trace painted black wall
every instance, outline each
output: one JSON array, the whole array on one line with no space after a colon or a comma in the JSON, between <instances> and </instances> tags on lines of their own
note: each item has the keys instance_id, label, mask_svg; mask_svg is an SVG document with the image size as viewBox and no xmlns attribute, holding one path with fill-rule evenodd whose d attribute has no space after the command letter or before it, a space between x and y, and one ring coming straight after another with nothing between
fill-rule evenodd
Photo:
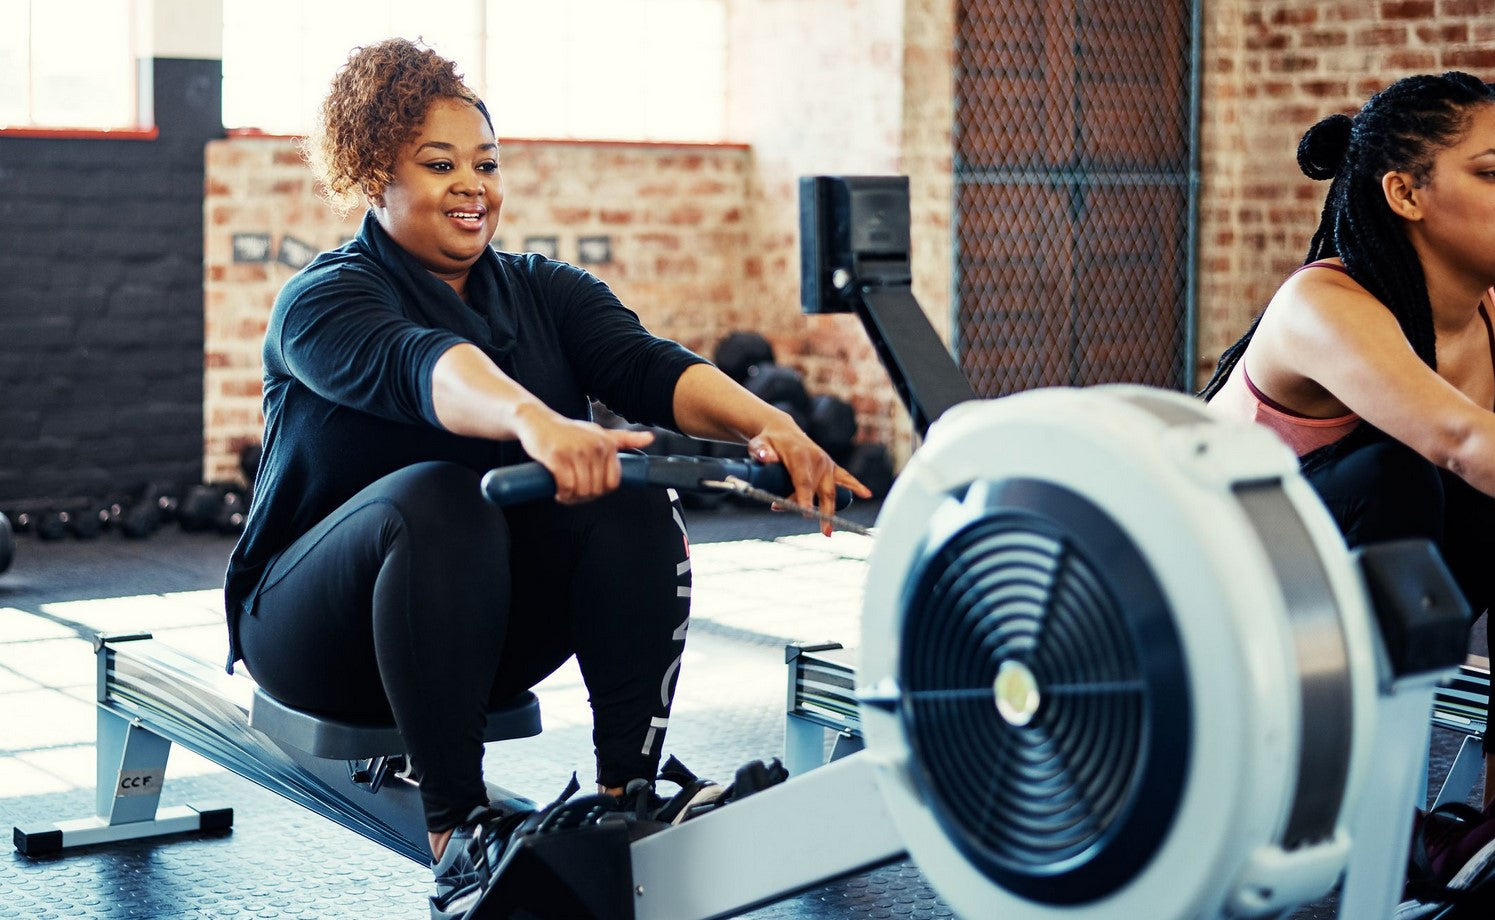
<instances>
[{"instance_id":1,"label":"painted black wall","mask_svg":"<svg viewBox=\"0 0 1495 920\"><path fill-rule=\"evenodd\" d=\"M203 216L204 144L221 135L221 62L162 58L154 61L154 108L159 137L153 141L0 137L0 507L109 495L151 479L193 484L201 479L203 434Z\"/></svg>"}]
</instances>

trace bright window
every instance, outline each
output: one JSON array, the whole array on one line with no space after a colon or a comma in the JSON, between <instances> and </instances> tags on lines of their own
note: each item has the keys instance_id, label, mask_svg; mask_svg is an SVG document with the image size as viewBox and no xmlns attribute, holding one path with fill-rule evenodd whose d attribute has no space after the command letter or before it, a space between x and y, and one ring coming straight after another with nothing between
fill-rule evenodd
<instances>
[{"instance_id":1,"label":"bright window","mask_svg":"<svg viewBox=\"0 0 1495 920\"><path fill-rule=\"evenodd\" d=\"M545 3L490 0L487 52L488 102L500 133L509 136L717 141L723 137L725 97L725 8L720 0L556 0Z\"/></svg>"},{"instance_id":2,"label":"bright window","mask_svg":"<svg viewBox=\"0 0 1495 920\"><path fill-rule=\"evenodd\" d=\"M640 140L721 141L725 101L725 0L463 0L436 6L399 0L224 0L224 124L231 128L256 128L275 134L305 134L335 72L353 47L391 36L418 38L456 62L470 85L487 100L500 136Z\"/></svg>"},{"instance_id":3,"label":"bright window","mask_svg":"<svg viewBox=\"0 0 1495 920\"><path fill-rule=\"evenodd\" d=\"M141 36L144 23L137 0L0 0L0 127L33 127L99 129L147 127L139 104L142 92L140 60L148 61L150 55Z\"/></svg>"},{"instance_id":4,"label":"bright window","mask_svg":"<svg viewBox=\"0 0 1495 920\"><path fill-rule=\"evenodd\" d=\"M404 0L223 0L223 95L224 125L229 128L257 128L273 134L306 134L335 73L355 47L395 36L419 39L457 62L470 80L474 76L467 62L481 60L480 0L435 5Z\"/></svg>"}]
</instances>

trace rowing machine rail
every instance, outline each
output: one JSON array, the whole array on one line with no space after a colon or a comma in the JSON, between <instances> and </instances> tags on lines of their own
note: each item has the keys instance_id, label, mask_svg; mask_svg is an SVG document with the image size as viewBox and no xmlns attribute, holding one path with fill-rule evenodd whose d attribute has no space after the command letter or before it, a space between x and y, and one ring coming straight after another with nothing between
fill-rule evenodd
<instances>
[{"instance_id":1,"label":"rowing machine rail","mask_svg":"<svg viewBox=\"0 0 1495 920\"><path fill-rule=\"evenodd\" d=\"M430 861L418 783L390 767L399 754L398 735L391 726L360 726L299 712L270 700L247 677L230 675L143 634L98 636L96 815L13 832L15 845L25 855L40 855L87 845L194 831L228 830L233 821L232 809L200 809L189 806L158 810L171 744L178 744L294 802L419 863ZM540 731L538 701L528 693L489 715L486 740L532 736ZM532 808L533 802L490 783L488 797L502 808Z\"/></svg>"}]
</instances>

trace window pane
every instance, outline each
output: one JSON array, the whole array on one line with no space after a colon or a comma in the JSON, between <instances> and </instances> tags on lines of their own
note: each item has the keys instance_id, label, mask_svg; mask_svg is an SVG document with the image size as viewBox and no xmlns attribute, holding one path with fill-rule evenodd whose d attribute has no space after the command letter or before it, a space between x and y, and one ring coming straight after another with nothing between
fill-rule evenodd
<instances>
[{"instance_id":1,"label":"window pane","mask_svg":"<svg viewBox=\"0 0 1495 920\"><path fill-rule=\"evenodd\" d=\"M371 36L370 40L396 35L412 39L420 39L439 53L455 62L459 73L467 84L482 96L486 91L483 82L483 37L481 28L484 0L464 0L442 4L440 14L433 15L430 5L404 1L391 3L388 22L380 35Z\"/></svg>"},{"instance_id":2,"label":"window pane","mask_svg":"<svg viewBox=\"0 0 1495 920\"><path fill-rule=\"evenodd\" d=\"M29 63L28 40L30 24L28 0L0 0L0 125L20 125L29 123L29 98L28 77Z\"/></svg>"},{"instance_id":3,"label":"window pane","mask_svg":"<svg viewBox=\"0 0 1495 920\"><path fill-rule=\"evenodd\" d=\"M637 0L618 2L614 0L572 0L572 24L563 35L568 41L567 55L569 86L567 98L571 135L607 138L642 138L647 136L643 115L645 104L643 53L646 49L645 5Z\"/></svg>"},{"instance_id":4,"label":"window pane","mask_svg":"<svg viewBox=\"0 0 1495 920\"><path fill-rule=\"evenodd\" d=\"M487 69L489 89L487 102L495 120L495 127L499 136L544 137L567 137L570 129L567 113L568 67L563 38L570 20L569 3L559 0L544 4L490 3L488 21Z\"/></svg>"},{"instance_id":5,"label":"window pane","mask_svg":"<svg viewBox=\"0 0 1495 920\"><path fill-rule=\"evenodd\" d=\"M319 0L304 4L300 22L300 66L303 82L298 95L303 127L312 124L312 115L326 93L336 72L346 61L353 48L387 37L384 33L388 15L388 2L352 0Z\"/></svg>"},{"instance_id":6,"label":"window pane","mask_svg":"<svg viewBox=\"0 0 1495 920\"><path fill-rule=\"evenodd\" d=\"M644 95L647 137L716 142L724 137L726 12L723 3L697 0L649 0L647 8L647 37L643 46L641 83Z\"/></svg>"},{"instance_id":7,"label":"window pane","mask_svg":"<svg viewBox=\"0 0 1495 920\"><path fill-rule=\"evenodd\" d=\"M0 0L0 125L76 128L138 127L138 60L149 52L136 44L136 0L77 0L63 5L35 0Z\"/></svg>"},{"instance_id":8,"label":"window pane","mask_svg":"<svg viewBox=\"0 0 1495 920\"><path fill-rule=\"evenodd\" d=\"M137 87L132 4L111 0L74 0L68 3L37 2L31 5L32 80L32 121L37 124L103 128L135 125Z\"/></svg>"},{"instance_id":9,"label":"window pane","mask_svg":"<svg viewBox=\"0 0 1495 920\"><path fill-rule=\"evenodd\" d=\"M224 27L223 90L224 125L230 127L256 127L274 133L296 133L310 123L310 112L304 110L300 44L301 0L256 0L252 4L240 0L225 0L222 9Z\"/></svg>"},{"instance_id":10,"label":"window pane","mask_svg":"<svg viewBox=\"0 0 1495 920\"><path fill-rule=\"evenodd\" d=\"M224 123L230 127L257 127L273 133L306 133L333 76L353 47L395 35L421 40L455 62L469 85L486 99L501 137L720 140L723 129L725 62L725 0L450 0L439 9L402 0L224 0Z\"/></svg>"},{"instance_id":11,"label":"window pane","mask_svg":"<svg viewBox=\"0 0 1495 920\"><path fill-rule=\"evenodd\" d=\"M723 138L725 95L725 10L723 0L553 0L545 5L516 0L488 0L488 99L502 136L569 137L716 141Z\"/></svg>"},{"instance_id":12,"label":"window pane","mask_svg":"<svg viewBox=\"0 0 1495 920\"><path fill-rule=\"evenodd\" d=\"M224 0L224 124L229 127L255 127L271 133L302 134L308 130L337 70L343 66L354 48L395 36L418 39L458 63L459 70L476 90L482 74L480 15L482 0L464 0L443 5L439 11L403 0Z\"/></svg>"}]
</instances>

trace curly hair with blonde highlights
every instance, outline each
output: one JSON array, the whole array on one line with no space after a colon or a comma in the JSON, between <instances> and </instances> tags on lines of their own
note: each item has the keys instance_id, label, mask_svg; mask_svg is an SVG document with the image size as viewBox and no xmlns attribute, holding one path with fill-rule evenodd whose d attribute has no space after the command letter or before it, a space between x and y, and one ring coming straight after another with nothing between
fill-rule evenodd
<instances>
[{"instance_id":1,"label":"curly hair with blonde highlights","mask_svg":"<svg viewBox=\"0 0 1495 920\"><path fill-rule=\"evenodd\" d=\"M413 42L398 37L355 49L346 64L338 71L321 106L315 130L301 143L301 150L321 185L321 193L341 215L361 205L365 197L377 196L390 183L400 150L414 137L435 100L453 97L481 108L481 102L457 72L455 62Z\"/></svg>"}]
</instances>

